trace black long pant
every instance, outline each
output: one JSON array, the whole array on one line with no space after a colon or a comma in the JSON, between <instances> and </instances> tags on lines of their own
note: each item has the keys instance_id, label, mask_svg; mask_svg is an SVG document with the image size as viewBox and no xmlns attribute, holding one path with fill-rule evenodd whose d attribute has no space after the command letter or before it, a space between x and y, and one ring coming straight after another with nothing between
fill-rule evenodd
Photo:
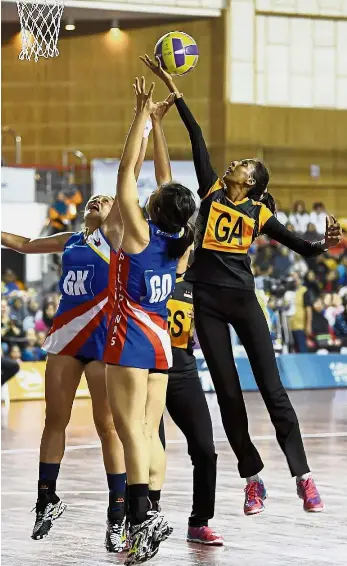
<instances>
[{"instance_id":1,"label":"black long pant","mask_svg":"<svg viewBox=\"0 0 347 566\"><path fill-rule=\"evenodd\" d=\"M214 516L216 481L216 457L213 439L213 429L210 414L199 376L197 371L189 376L171 377L169 374L166 404L167 409L172 419L186 437L188 446L188 450L193 466L193 502L192 511L188 525L197 527L207 525L209 520ZM165 442L163 420L160 427L160 436L165 449Z\"/></svg>"},{"instance_id":2,"label":"black long pant","mask_svg":"<svg viewBox=\"0 0 347 566\"><path fill-rule=\"evenodd\" d=\"M3 385L13 377L14 377L19 370L20 368L18 362L8 357L2 357L1 360L1 385Z\"/></svg>"},{"instance_id":3,"label":"black long pant","mask_svg":"<svg viewBox=\"0 0 347 566\"><path fill-rule=\"evenodd\" d=\"M238 468L241 477L248 477L259 473L263 466L262 460L249 435L247 414L232 350L228 322L234 327L247 353L255 379L276 431L277 440L286 457L292 476L299 476L309 471L297 417L289 398L281 382L268 326L263 312L253 291L220 287L198 283L194 285L194 315L197 334L216 391L224 428L230 444L238 460Z\"/></svg>"}]
</instances>

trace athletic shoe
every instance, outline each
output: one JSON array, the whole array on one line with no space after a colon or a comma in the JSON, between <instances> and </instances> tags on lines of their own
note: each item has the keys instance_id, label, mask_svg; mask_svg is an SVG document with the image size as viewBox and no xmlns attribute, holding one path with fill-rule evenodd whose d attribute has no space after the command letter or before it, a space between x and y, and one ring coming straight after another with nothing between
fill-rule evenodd
<instances>
[{"instance_id":1,"label":"athletic shoe","mask_svg":"<svg viewBox=\"0 0 347 566\"><path fill-rule=\"evenodd\" d=\"M135 564L139 564L151 559L158 553L160 543L167 538L172 533L172 529L164 518L164 516L157 512L153 511L149 511L147 514L147 520L138 525L131 525L129 531L129 549L125 564L128 566Z\"/></svg>"},{"instance_id":2,"label":"athletic shoe","mask_svg":"<svg viewBox=\"0 0 347 566\"><path fill-rule=\"evenodd\" d=\"M307 478L309 479L297 481L297 493L300 499L304 500L303 506L304 510L308 512L320 512L323 510L324 506L314 481L312 477Z\"/></svg>"},{"instance_id":3,"label":"athletic shoe","mask_svg":"<svg viewBox=\"0 0 347 566\"><path fill-rule=\"evenodd\" d=\"M105 542L106 551L114 553L122 552L126 547L127 542L126 527L126 520L124 517L123 521L118 521L107 518L107 526Z\"/></svg>"},{"instance_id":4,"label":"athletic shoe","mask_svg":"<svg viewBox=\"0 0 347 566\"><path fill-rule=\"evenodd\" d=\"M53 500L47 499L38 500L34 509L36 510L36 519L31 538L35 540L40 540L47 536L52 526L54 521L60 517L65 510L67 506L56 496Z\"/></svg>"},{"instance_id":5,"label":"athletic shoe","mask_svg":"<svg viewBox=\"0 0 347 566\"><path fill-rule=\"evenodd\" d=\"M252 515L257 514L261 512L265 509L263 502L267 496L265 487L261 479L260 481L253 481L247 484L244 490L245 494L244 511L245 515Z\"/></svg>"},{"instance_id":6,"label":"athletic shoe","mask_svg":"<svg viewBox=\"0 0 347 566\"><path fill-rule=\"evenodd\" d=\"M187 539L188 542L198 543L213 546L224 546L224 540L222 536L218 534L210 527L206 526L198 527L194 527L188 526Z\"/></svg>"}]
</instances>

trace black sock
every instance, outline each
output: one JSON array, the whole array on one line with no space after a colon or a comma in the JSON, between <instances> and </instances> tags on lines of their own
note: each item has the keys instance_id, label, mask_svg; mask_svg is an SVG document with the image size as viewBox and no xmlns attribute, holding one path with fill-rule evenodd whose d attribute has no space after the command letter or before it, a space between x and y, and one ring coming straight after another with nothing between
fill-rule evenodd
<instances>
[{"instance_id":1,"label":"black sock","mask_svg":"<svg viewBox=\"0 0 347 566\"><path fill-rule=\"evenodd\" d=\"M149 490L149 497L153 511L160 511L160 505L159 505L161 494L161 490Z\"/></svg>"},{"instance_id":2,"label":"black sock","mask_svg":"<svg viewBox=\"0 0 347 566\"><path fill-rule=\"evenodd\" d=\"M60 464L52 464L40 462L39 465L38 495L38 499L58 499L55 493L56 491L56 482L60 469Z\"/></svg>"},{"instance_id":3,"label":"black sock","mask_svg":"<svg viewBox=\"0 0 347 566\"><path fill-rule=\"evenodd\" d=\"M122 521L125 515L125 493L111 492L110 490L109 496L108 518L114 521Z\"/></svg>"},{"instance_id":4,"label":"black sock","mask_svg":"<svg viewBox=\"0 0 347 566\"><path fill-rule=\"evenodd\" d=\"M129 509L130 523L134 525L139 524L143 522L147 519L147 513L150 507L149 496L148 498L149 492L148 484L134 484L128 486L129 505Z\"/></svg>"},{"instance_id":5,"label":"black sock","mask_svg":"<svg viewBox=\"0 0 347 566\"><path fill-rule=\"evenodd\" d=\"M126 473L122 474L107 474L107 478L109 490L109 497L108 518L112 520L121 522L125 515L125 503Z\"/></svg>"}]
</instances>

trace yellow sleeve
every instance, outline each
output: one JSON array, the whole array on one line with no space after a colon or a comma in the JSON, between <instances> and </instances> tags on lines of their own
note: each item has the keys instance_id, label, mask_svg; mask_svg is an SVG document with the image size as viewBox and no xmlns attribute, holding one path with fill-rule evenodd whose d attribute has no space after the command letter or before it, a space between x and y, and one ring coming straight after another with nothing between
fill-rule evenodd
<instances>
[{"instance_id":1,"label":"yellow sleeve","mask_svg":"<svg viewBox=\"0 0 347 566\"><path fill-rule=\"evenodd\" d=\"M202 201L208 197L210 195L216 191L224 188L224 185L222 181L218 178L215 182L210 188L206 194L202 197L201 198Z\"/></svg>"},{"instance_id":2,"label":"yellow sleeve","mask_svg":"<svg viewBox=\"0 0 347 566\"><path fill-rule=\"evenodd\" d=\"M259 231L261 231L263 227L266 223L273 215L273 214L264 204L260 204L259 221Z\"/></svg>"}]
</instances>

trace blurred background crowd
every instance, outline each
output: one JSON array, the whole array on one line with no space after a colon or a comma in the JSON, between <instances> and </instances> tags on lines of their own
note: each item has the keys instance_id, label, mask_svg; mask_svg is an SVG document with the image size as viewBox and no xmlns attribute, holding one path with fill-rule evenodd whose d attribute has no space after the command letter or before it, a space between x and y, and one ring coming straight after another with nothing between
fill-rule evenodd
<instances>
[{"instance_id":1,"label":"blurred background crowd","mask_svg":"<svg viewBox=\"0 0 347 566\"><path fill-rule=\"evenodd\" d=\"M306 259L264 236L260 236L251 247L252 268L254 273L258 297L266 315L277 352L287 351L300 353L321 351L338 352L347 346L347 232L343 226L343 237L339 245L319 257ZM12 270L5 267L2 276L1 326L2 354L16 361L45 361L46 354L42 348L45 337L51 326L59 301L59 291L58 287L60 260L58 256L55 262L56 276L49 292L27 287ZM327 214L323 203L315 203L311 211L306 209L304 201L296 201L291 212L282 210L281 203L277 202L277 219L290 230L309 241L323 239ZM59 231L79 230L81 215L78 215L78 207L82 206L82 199L78 193L74 194L75 201L71 203L71 195L66 196L63 192L59 192L50 207L43 232L52 234Z\"/></svg>"}]
</instances>

